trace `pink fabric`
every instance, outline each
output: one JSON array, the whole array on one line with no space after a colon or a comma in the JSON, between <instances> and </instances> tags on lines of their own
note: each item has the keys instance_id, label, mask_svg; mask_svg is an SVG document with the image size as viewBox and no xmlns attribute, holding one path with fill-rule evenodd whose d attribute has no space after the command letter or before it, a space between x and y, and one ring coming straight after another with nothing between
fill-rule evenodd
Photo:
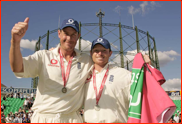
<instances>
[{"instance_id":1,"label":"pink fabric","mask_svg":"<svg viewBox=\"0 0 182 124\"><path fill-rule=\"evenodd\" d=\"M147 64L145 64L144 73L143 89L142 104L141 119L136 119L129 117L128 119L128 123L157 123L161 122L162 123L166 123L175 111L176 107L174 103L173 102L160 85L164 83L165 81L165 80L161 72ZM135 58L137 60L138 60L136 64L134 60L133 67L134 68L139 68L143 67L140 65L144 65L143 58L141 53L138 53ZM163 117L162 114L165 110L167 111L163 114Z\"/></svg>"}]
</instances>

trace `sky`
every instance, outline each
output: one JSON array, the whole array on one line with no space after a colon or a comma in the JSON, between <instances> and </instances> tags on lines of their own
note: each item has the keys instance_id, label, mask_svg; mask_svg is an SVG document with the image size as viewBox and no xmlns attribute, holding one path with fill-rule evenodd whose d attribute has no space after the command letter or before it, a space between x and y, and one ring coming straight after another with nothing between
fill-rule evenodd
<instances>
[{"instance_id":1,"label":"sky","mask_svg":"<svg viewBox=\"0 0 182 124\"><path fill-rule=\"evenodd\" d=\"M31 78L26 78L20 79L16 78L11 70L9 63L9 52L11 36L11 30L15 23L22 22L26 17L30 17L29 23L29 27L25 35L22 39L20 44L21 48L22 56L26 56L30 55L34 53L35 44L40 36L42 36L47 33L48 30L53 31L51 30L57 29L60 24L64 19L69 18L73 18L77 20L82 23L98 23L99 19L96 15L100 8L106 15L102 18L102 22L105 23L119 24L120 21L122 25L131 26L131 27L136 26L140 29L144 31L148 31L151 36L155 38L157 48L160 67L160 70L166 79L166 83L162 85L163 89L167 91L177 91L181 90L181 1L2 1L1 4L1 83L8 87L21 88L31 88ZM93 30L88 36L84 27L81 35L86 35L83 39L83 45L90 44L93 40L97 38L98 31ZM59 42L56 32L50 36L50 47L55 47ZM41 49L45 49L45 37L41 42ZM110 36L109 39L114 39L114 36ZM112 45L117 47L118 43ZM96 36L92 36L95 32ZM106 33L105 29L103 33ZM128 51L132 51L129 48ZM133 23L132 20L132 15L133 17ZM89 50L89 47L86 49ZM93 27L89 29L93 29Z\"/></svg>"}]
</instances>

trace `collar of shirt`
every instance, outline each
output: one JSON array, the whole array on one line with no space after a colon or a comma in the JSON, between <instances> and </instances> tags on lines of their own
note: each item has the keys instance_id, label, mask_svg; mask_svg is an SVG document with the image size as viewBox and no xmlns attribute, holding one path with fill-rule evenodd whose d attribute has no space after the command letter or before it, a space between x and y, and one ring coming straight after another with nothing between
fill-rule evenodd
<instances>
[{"instance_id":1,"label":"collar of shirt","mask_svg":"<svg viewBox=\"0 0 182 124\"><path fill-rule=\"evenodd\" d=\"M109 64L107 63L101 71L99 73L96 69L95 72L96 74L104 72L107 70ZM93 69L91 71L93 74ZM110 70L110 67L109 68Z\"/></svg>"},{"instance_id":2,"label":"collar of shirt","mask_svg":"<svg viewBox=\"0 0 182 124\"><path fill-rule=\"evenodd\" d=\"M76 54L76 57L75 55L73 59L79 59L81 57L81 53L78 49L74 49L74 50ZM59 52L58 52L60 45L60 43L59 43L56 48L51 51L57 56L59 56Z\"/></svg>"}]
</instances>

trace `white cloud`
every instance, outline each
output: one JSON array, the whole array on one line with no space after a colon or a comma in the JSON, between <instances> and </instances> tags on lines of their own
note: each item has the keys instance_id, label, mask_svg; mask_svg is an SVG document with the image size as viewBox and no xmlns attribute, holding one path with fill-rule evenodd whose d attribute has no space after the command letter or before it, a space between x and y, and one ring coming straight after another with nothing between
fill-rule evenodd
<instances>
[{"instance_id":1,"label":"white cloud","mask_svg":"<svg viewBox=\"0 0 182 124\"><path fill-rule=\"evenodd\" d=\"M175 60L176 58L176 56L180 56L180 54L179 54L175 51L173 50L169 50L171 51L162 51L164 52L158 51L158 54L159 64L162 68L164 66L168 63Z\"/></svg>"},{"instance_id":2,"label":"white cloud","mask_svg":"<svg viewBox=\"0 0 182 124\"><path fill-rule=\"evenodd\" d=\"M23 51L23 49L21 48L29 49L33 51L35 50L35 45L37 41L38 40L33 40L31 41L27 39L21 39L20 43L21 51ZM44 46L40 45L41 48Z\"/></svg>"},{"instance_id":3,"label":"white cloud","mask_svg":"<svg viewBox=\"0 0 182 124\"><path fill-rule=\"evenodd\" d=\"M81 50L84 51L90 51L91 47L91 45L92 43L88 40L81 39ZM78 39L76 46L75 45L76 49L79 49L79 41Z\"/></svg>"},{"instance_id":4,"label":"white cloud","mask_svg":"<svg viewBox=\"0 0 182 124\"><path fill-rule=\"evenodd\" d=\"M180 56L180 54L179 54L175 51L173 50L169 50L171 51L162 51L164 52L159 51L157 52L158 54L159 63L160 67L162 67L169 63L170 62L175 60L177 56ZM123 65L126 65L127 60L128 62L133 60L135 55L136 55L137 51L138 50L134 50L132 51L127 51L126 55L124 57L124 62L125 64ZM117 63L119 66L121 62L120 61L120 55L115 54L113 58L115 59L111 60L115 63ZM142 54L148 54L148 51L144 51L140 50L141 53L142 51ZM130 63L129 66L129 68L132 68L132 63Z\"/></svg>"},{"instance_id":5,"label":"white cloud","mask_svg":"<svg viewBox=\"0 0 182 124\"><path fill-rule=\"evenodd\" d=\"M139 6L138 8L134 8L131 4L130 8L129 6L128 9L129 14L133 15L138 13L142 13L140 14L144 15L150 11L156 10L155 9L156 7L160 7L160 4L154 1L149 2L147 1L143 1Z\"/></svg>"},{"instance_id":6,"label":"white cloud","mask_svg":"<svg viewBox=\"0 0 182 124\"><path fill-rule=\"evenodd\" d=\"M161 7L161 5L160 4L155 2L156 1L151 1L150 4L152 10L156 9L154 8L157 7Z\"/></svg>"},{"instance_id":7,"label":"white cloud","mask_svg":"<svg viewBox=\"0 0 182 124\"><path fill-rule=\"evenodd\" d=\"M181 79L177 78L172 78L174 79L168 79L162 86L162 88L166 91L181 91Z\"/></svg>"},{"instance_id":8,"label":"white cloud","mask_svg":"<svg viewBox=\"0 0 182 124\"><path fill-rule=\"evenodd\" d=\"M139 8L135 8L131 5L132 6L128 7L128 12L132 15L133 15L140 12L142 10Z\"/></svg>"},{"instance_id":9,"label":"white cloud","mask_svg":"<svg viewBox=\"0 0 182 124\"><path fill-rule=\"evenodd\" d=\"M142 11L142 15L144 15L146 13L147 5L148 7L148 2L147 1L143 1L142 5L141 3L140 6Z\"/></svg>"},{"instance_id":10,"label":"white cloud","mask_svg":"<svg viewBox=\"0 0 182 124\"><path fill-rule=\"evenodd\" d=\"M118 6L113 9L113 11L114 11L120 15L121 15L121 11L123 8L122 7L118 5Z\"/></svg>"}]
</instances>

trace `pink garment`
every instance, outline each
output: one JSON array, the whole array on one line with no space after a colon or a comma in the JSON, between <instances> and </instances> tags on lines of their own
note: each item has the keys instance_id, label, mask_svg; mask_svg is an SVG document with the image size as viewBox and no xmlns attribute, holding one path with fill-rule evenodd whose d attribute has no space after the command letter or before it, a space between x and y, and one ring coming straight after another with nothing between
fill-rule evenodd
<instances>
[{"instance_id":1,"label":"pink garment","mask_svg":"<svg viewBox=\"0 0 182 124\"><path fill-rule=\"evenodd\" d=\"M160 85L164 83L165 81L165 80L161 72L160 71L145 63L144 62L143 58L141 53L138 53L135 57L133 63L133 68L139 68L141 69L144 65L144 74L143 87L143 91L141 111L141 118L139 119L128 117L128 123L166 123L173 114L175 112L176 106Z\"/></svg>"}]
</instances>

